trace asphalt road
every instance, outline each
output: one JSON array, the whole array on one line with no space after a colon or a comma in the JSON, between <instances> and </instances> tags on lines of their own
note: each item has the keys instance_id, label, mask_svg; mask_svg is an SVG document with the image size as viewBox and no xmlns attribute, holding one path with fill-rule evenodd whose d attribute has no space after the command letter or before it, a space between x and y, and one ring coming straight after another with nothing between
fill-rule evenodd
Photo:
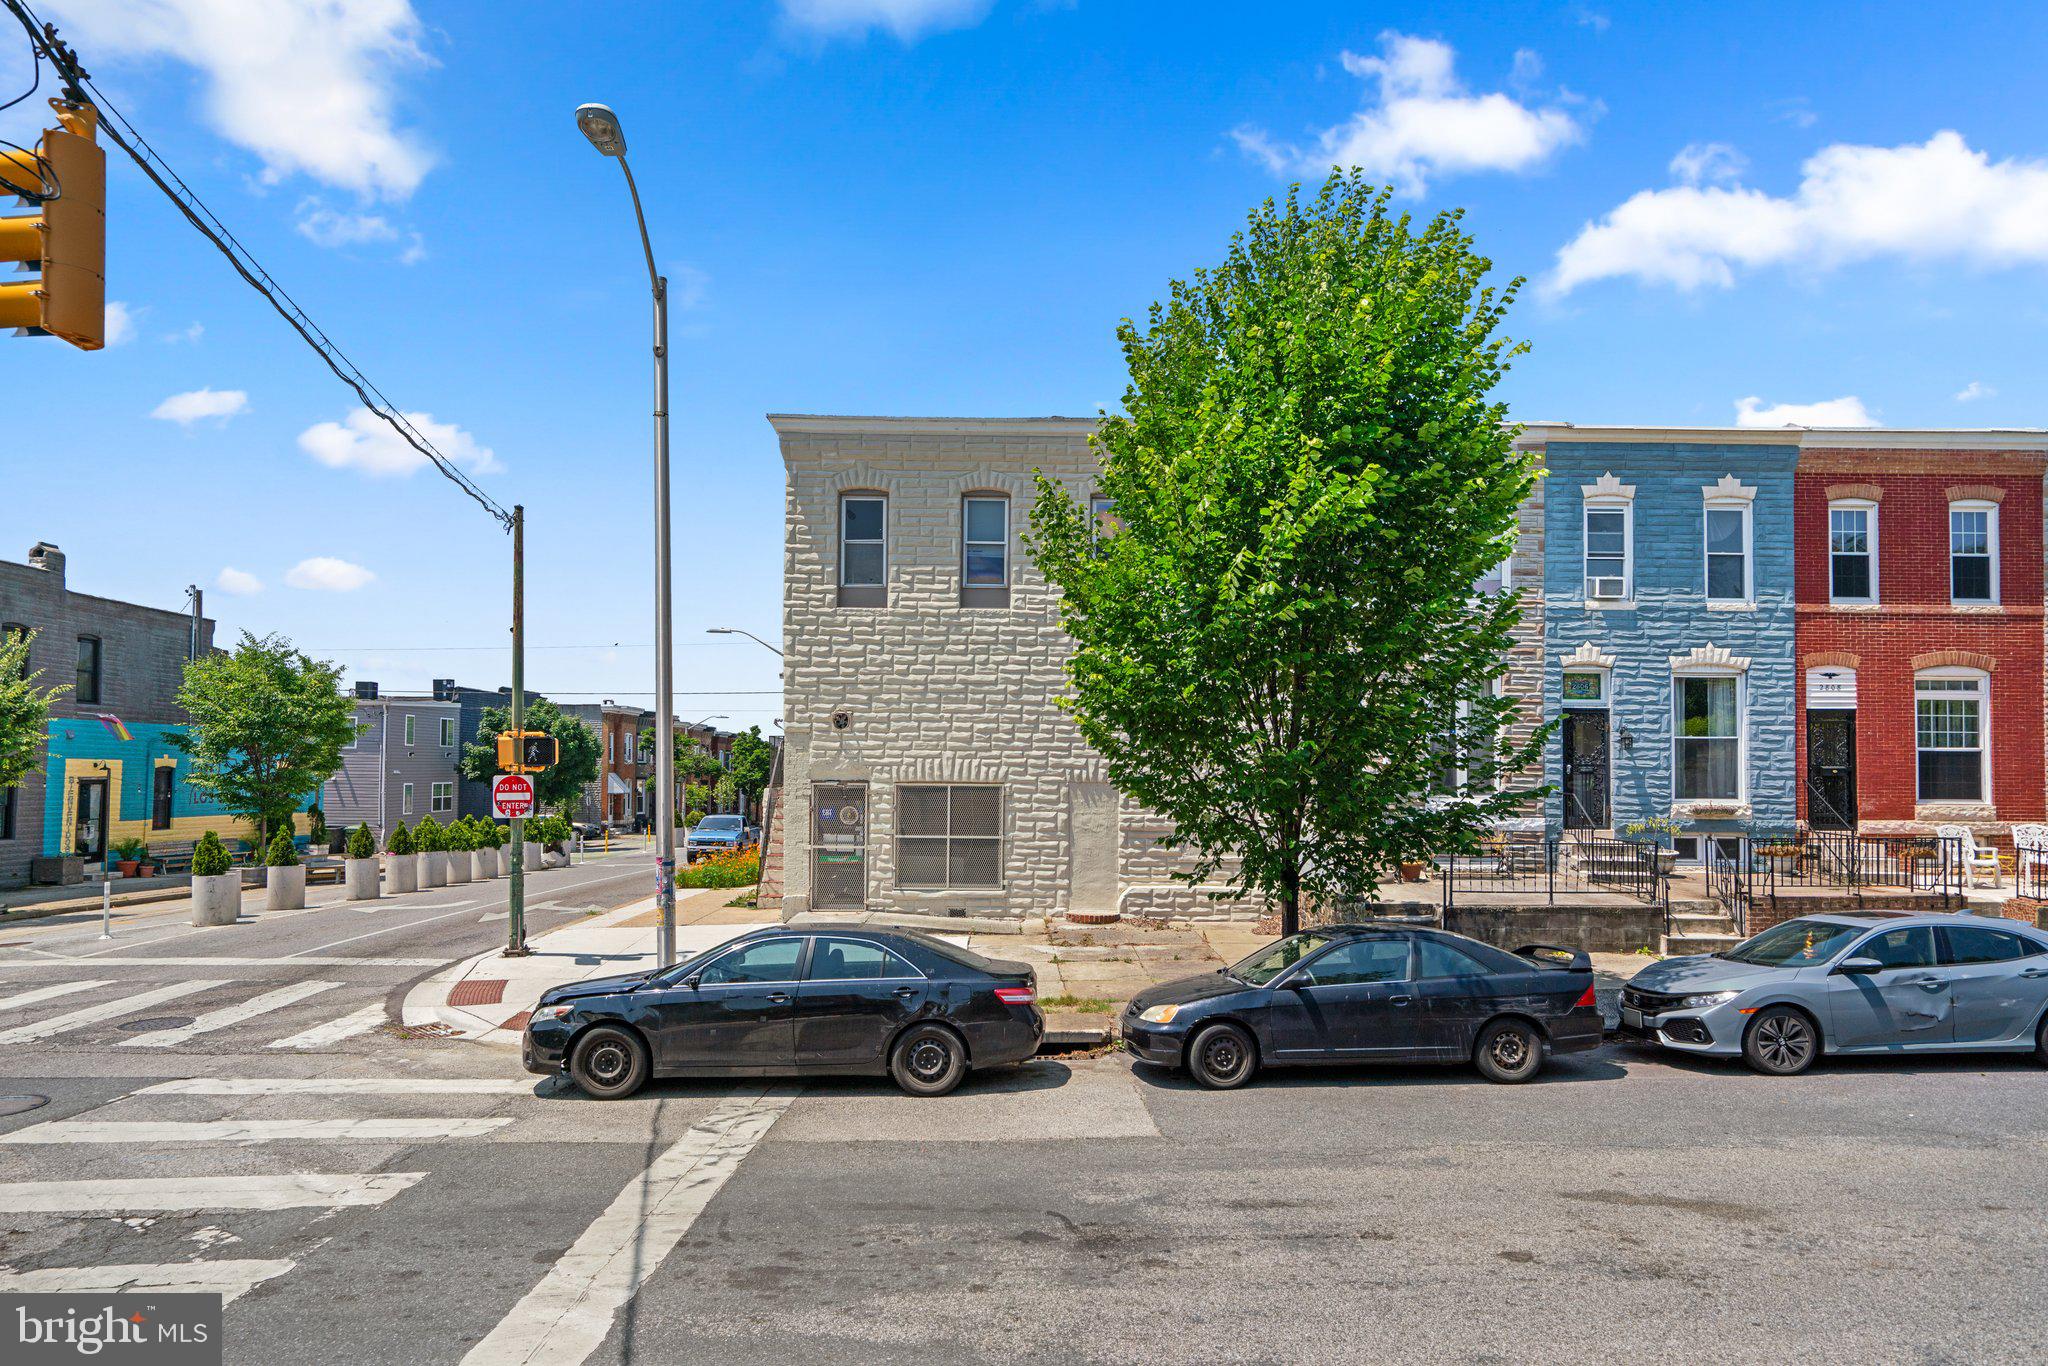
<instances>
[{"instance_id":1,"label":"asphalt road","mask_svg":"<svg viewBox=\"0 0 2048 1366\"><path fill-rule=\"evenodd\" d=\"M914 1102L870 1081L664 1083L629 1101L601 1105L521 1073L505 1049L367 1030L320 1042L319 1032L432 970L398 960L461 958L503 934L473 887L371 912L341 909L122 948L79 965L21 967L21 949L0 950L0 1092L47 1095L48 1104L0 1120L0 1288L188 1284L226 1293L231 1362L1110 1361L1728 1361L1796 1357L1883 1361L2040 1361L2047 1353L2048 1072L2023 1059L1836 1063L1790 1080L1615 1048L1562 1061L1536 1085L1495 1088L1456 1068L1275 1074L1223 1096L1118 1058L1051 1060L974 1080L952 1098ZM536 887L535 901L624 900L646 888L645 858ZM137 1019L206 1019L277 991L333 981L308 997L160 1046L136 1042L192 1026L123 1030ZM151 1005L148 993L192 981L230 981Z\"/></svg>"}]
</instances>

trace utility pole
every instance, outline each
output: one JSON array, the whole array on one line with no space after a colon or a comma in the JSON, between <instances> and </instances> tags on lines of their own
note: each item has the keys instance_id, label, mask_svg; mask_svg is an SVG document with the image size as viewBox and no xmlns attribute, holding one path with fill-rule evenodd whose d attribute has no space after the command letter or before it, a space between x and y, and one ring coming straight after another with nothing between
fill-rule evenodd
<instances>
[{"instance_id":1,"label":"utility pole","mask_svg":"<svg viewBox=\"0 0 2048 1366\"><path fill-rule=\"evenodd\" d=\"M523 504L514 504L511 529L513 550L512 591L511 727L519 746L523 746L525 711L523 669ZM527 956L530 952L525 943L524 906L524 818L514 817L511 822L510 841L512 853L509 894L508 941L504 956Z\"/></svg>"}]
</instances>

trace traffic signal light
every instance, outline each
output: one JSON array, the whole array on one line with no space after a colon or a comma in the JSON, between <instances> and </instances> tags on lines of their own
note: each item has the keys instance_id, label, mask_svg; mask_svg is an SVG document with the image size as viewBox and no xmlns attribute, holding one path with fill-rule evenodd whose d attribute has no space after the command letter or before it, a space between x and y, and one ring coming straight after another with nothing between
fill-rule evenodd
<instances>
[{"instance_id":1,"label":"traffic signal light","mask_svg":"<svg viewBox=\"0 0 2048 1366\"><path fill-rule=\"evenodd\" d=\"M0 262L16 262L38 273L31 279L0 281L0 326L57 336L87 351L104 346L105 154L95 141L97 114L91 105L52 98L59 126L46 130L34 152L0 146L0 194L24 198L37 210L33 214L0 217Z\"/></svg>"},{"instance_id":2,"label":"traffic signal light","mask_svg":"<svg viewBox=\"0 0 2048 1366\"><path fill-rule=\"evenodd\" d=\"M497 759L500 770L516 773L539 773L557 763L558 753L556 738L547 732L501 732L497 738Z\"/></svg>"}]
</instances>

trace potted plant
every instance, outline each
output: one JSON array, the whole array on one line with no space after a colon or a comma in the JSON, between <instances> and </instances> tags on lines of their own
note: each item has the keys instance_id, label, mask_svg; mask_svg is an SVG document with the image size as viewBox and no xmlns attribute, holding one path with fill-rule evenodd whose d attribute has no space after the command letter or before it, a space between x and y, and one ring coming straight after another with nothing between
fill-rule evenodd
<instances>
[{"instance_id":1,"label":"potted plant","mask_svg":"<svg viewBox=\"0 0 2048 1366\"><path fill-rule=\"evenodd\" d=\"M419 855L420 871L419 884L422 889L444 887L448 882L448 862L446 850L446 832L432 816L424 816L416 823L413 833L414 843Z\"/></svg>"},{"instance_id":2,"label":"potted plant","mask_svg":"<svg viewBox=\"0 0 2048 1366\"><path fill-rule=\"evenodd\" d=\"M1674 819L1660 815L1653 815L1623 826L1622 834L1632 841L1652 844L1660 875L1668 877L1673 872L1678 856L1672 842L1683 829Z\"/></svg>"},{"instance_id":3,"label":"potted plant","mask_svg":"<svg viewBox=\"0 0 2048 1366\"><path fill-rule=\"evenodd\" d=\"M306 870L300 859L295 839L288 827L279 827L264 854L268 874L266 889L266 910L273 911L301 909L305 906Z\"/></svg>"},{"instance_id":4,"label":"potted plant","mask_svg":"<svg viewBox=\"0 0 2048 1366\"><path fill-rule=\"evenodd\" d=\"M137 876L142 859L146 856L147 846L143 840L130 836L111 845L112 856L119 874L124 878Z\"/></svg>"},{"instance_id":5,"label":"potted plant","mask_svg":"<svg viewBox=\"0 0 2048 1366\"><path fill-rule=\"evenodd\" d=\"M526 819L523 823L524 837L522 851L523 869L529 873L540 870L543 865L543 846L541 841L542 833L546 827L546 817L537 816Z\"/></svg>"},{"instance_id":6,"label":"potted plant","mask_svg":"<svg viewBox=\"0 0 2048 1366\"><path fill-rule=\"evenodd\" d=\"M466 885L472 880L473 868L472 852L475 842L465 821L458 819L443 830L448 885Z\"/></svg>"},{"instance_id":7,"label":"potted plant","mask_svg":"<svg viewBox=\"0 0 2048 1366\"><path fill-rule=\"evenodd\" d=\"M230 854L214 832L208 829L194 847L192 857L192 923L196 926L216 926L234 923L241 910L241 875L234 868Z\"/></svg>"},{"instance_id":8,"label":"potted plant","mask_svg":"<svg viewBox=\"0 0 2048 1366\"><path fill-rule=\"evenodd\" d=\"M1426 858L1403 858L1398 861L1399 876L1403 882L1416 883L1424 882L1429 863Z\"/></svg>"},{"instance_id":9,"label":"potted plant","mask_svg":"<svg viewBox=\"0 0 2048 1366\"><path fill-rule=\"evenodd\" d=\"M1788 875L1796 873L1802 850L1797 841L1777 841L1757 846L1756 852L1761 856L1767 868L1775 874Z\"/></svg>"},{"instance_id":10,"label":"potted plant","mask_svg":"<svg viewBox=\"0 0 2048 1366\"><path fill-rule=\"evenodd\" d=\"M308 853L319 852L333 852L331 833L324 817L324 812L317 800L308 806L306 813L309 823Z\"/></svg>"},{"instance_id":11,"label":"potted plant","mask_svg":"<svg viewBox=\"0 0 2048 1366\"><path fill-rule=\"evenodd\" d=\"M395 893L410 893L418 889L418 860L413 835L401 821L392 830L386 838L385 870Z\"/></svg>"},{"instance_id":12,"label":"potted plant","mask_svg":"<svg viewBox=\"0 0 2048 1366\"><path fill-rule=\"evenodd\" d=\"M344 881L348 900L355 901L377 899L380 895L380 880L375 839L364 822L348 834L344 847Z\"/></svg>"},{"instance_id":13,"label":"potted plant","mask_svg":"<svg viewBox=\"0 0 2048 1366\"><path fill-rule=\"evenodd\" d=\"M499 876L499 865L497 852L499 837L495 826L477 817L467 818L474 848L475 876L480 880L488 880Z\"/></svg>"}]
</instances>

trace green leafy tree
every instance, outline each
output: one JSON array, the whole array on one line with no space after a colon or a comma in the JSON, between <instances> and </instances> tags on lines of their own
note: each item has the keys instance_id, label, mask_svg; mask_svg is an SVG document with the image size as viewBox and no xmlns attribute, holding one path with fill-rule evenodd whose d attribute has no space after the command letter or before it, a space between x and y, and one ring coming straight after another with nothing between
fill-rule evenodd
<instances>
[{"instance_id":1,"label":"green leafy tree","mask_svg":"<svg viewBox=\"0 0 2048 1366\"><path fill-rule=\"evenodd\" d=\"M365 859L374 857L376 853L376 841L366 823L361 823L349 834L345 848L345 856L350 859Z\"/></svg>"},{"instance_id":2,"label":"green leafy tree","mask_svg":"<svg viewBox=\"0 0 2048 1366\"><path fill-rule=\"evenodd\" d=\"M192 876L218 876L228 873L232 866L232 859L227 849L214 831L208 829L195 844L192 855L191 868Z\"/></svg>"},{"instance_id":3,"label":"green leafy tree","mask_svg":"<svg viewBox=\"0 0 2048 1366\"><path fill-rule=\"evenodd\" d=\"M265 861L269 867L289 867L301 863L294 837L288 828L280 826L275 832L266 850Z\"/></svg>"},{"instance_id":4,"label":"green leafy tree","mask_svg":"<svg viewBox=\"0 0 2048 1366\"><path fill-rule=\"evenodd\" d=\"M359 734L352 700L340 693L341 672L332 663L311 659L280 635L258 638L245 632L234 651L203 656L186 664L177 703L192 718L188 731L171 733L170 742L191 756L188 781L257 825L260 845L339 769L341 749Z\"/></svg>"},{"instance_id":5,"label":"green leafy tree","mask_svg":"<svg viewBox=\"0 0 2048 1366\"><path fill-rule=\"evenodd\" d=\"M525 728L530 731L544 731L556 737L558 754L556 764L534 777L537 801L542 807L557 808L577 802L584 787L598 779L601 749L597 735L584 722L563 713L554 702L535 696L526 707ZM501 772L497 760L497 735L510 729L510 705L485 709L481 715L477 740L464 748L461 764L462 777L473 782L487 782Z\"/></svg>"},{"instance_id":6,"label":"green leafy tree","mask_svg":"<svg viewBox=\"0 0 2048 1366\"><path fill-rule=\"evenodd\" d=\"M64 691L62 685L43 689L36 685L43 672L28 670L30 647L36 632L0 636L0 790L18 786L29 774L38 771L38 757L47 742L47 723L50 703Z\"/></svg>"},{"instance_id":7,"label":"green leafy tree","mask_svg":"<svg viewBox=\"0 0 2048 1366\"><path fill-rule=\"evenodd\" d=\"M408 856L417 852L417 845L411 832L404 823L400 822L394 826L387 836L385 848L388 853L397 856Z\"/></svg>"},{"instance_id":8,"label":"green leafy tree","mask_svg":"<svg viewBox=\"0 0 2048 1366\"><path fill-rule=\"evenodd\" d=\"M1066 705L1120 789L1174 822L1168 842L1194 854L1185 881L1225 880L1235 896L1263 895L1293 932L1305 903L1333 906L1372 894L1400 860L1476 846L1479 833L1528 801L1496 784L1540 757L1542 737L1511 747L1503 737L1517 702L1493 695L1521 608L1516 594L1478 595L1473 586L1512 552L1519 506L1537 474L1491 392L1520 346L1496 334L1521 281L1496 289L1483 283L1491 267L1450 212L1420 228L1387 212L1388 192L1340 171L1306 204L1297 190L1256 210L1219 265L1174 285L1141 328L1126 319L1118 330L1130 375L1121 414L1105 417L1095 441L1103 466L1097 488L1079 493L1042 476L1028 543L1047 579L1062 591L1061 618L1074 643ZM1086 503L1091 491L1113 500L1114 525L1097 528ZM1442 802L1446 771L1462 775Z\"/></svg>"},{"instance_id":9,"label":"green leafy tree","mask_svg":"<svg viewBox=\"0 0 2048 1366\"><path fill-rule=\"evenodd\" d=\"M713 800L718 810L726 811L735 810L741 795L738 785L729 772L719 778L712 790Z\"/></svg>"},{"instance_id":10,"label":"green leafy tree","mask_svg":"<svg viewBox=\"0 0 2048 1366\"><path fill-rule=\"evenodd\" d=\"M733 737L729 771L733 781L750 802L757 801L772 780L776 748L770 741L762 737L759 726L753 726Z\"/></svg>"}]
</instances>

